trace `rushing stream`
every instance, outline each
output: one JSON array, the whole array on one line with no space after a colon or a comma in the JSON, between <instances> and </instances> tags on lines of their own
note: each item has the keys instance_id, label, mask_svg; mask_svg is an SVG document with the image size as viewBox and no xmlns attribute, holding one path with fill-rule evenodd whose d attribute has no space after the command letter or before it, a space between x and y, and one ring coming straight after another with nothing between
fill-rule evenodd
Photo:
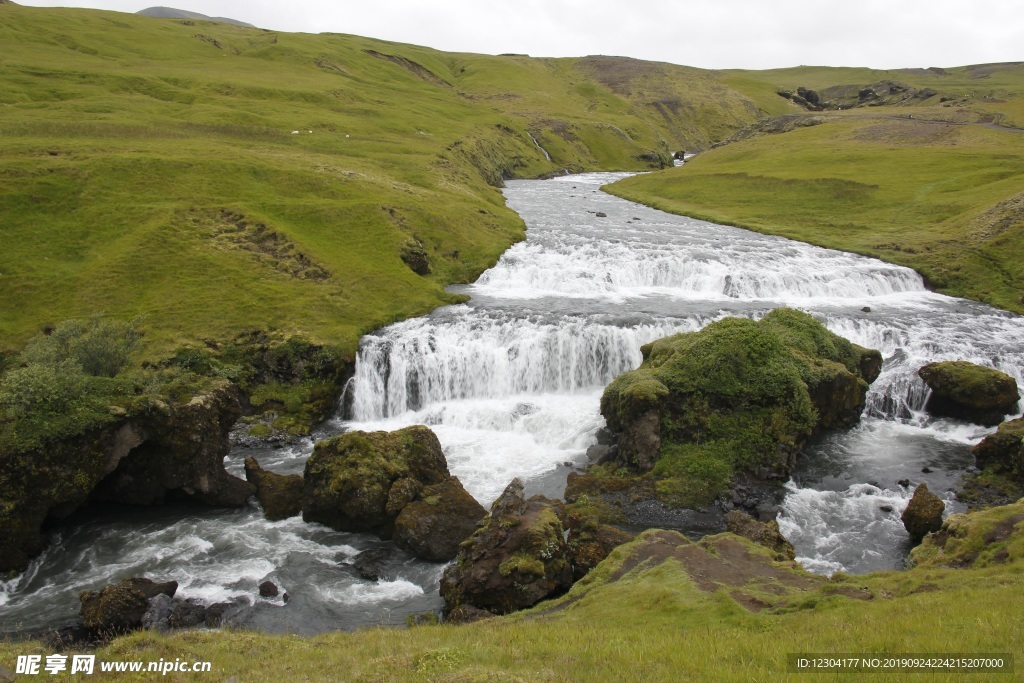
<instances>
[{"instance_id":1,"label":"rushing stream","mask_svg":"<svg viewBox=\"0 0 1024 683\"><path fill-rule=\"evenodd\" d=\"M363 338L347 411L326 425L316 439L347 429L390 429L426 423L440 436L451 469L478 500L488 506L514 476L523 477L529 491L561 496L569 468L586 464L585 452L604 422L597 409L602 388L615 376L640 364L639 345L678 331L694 330L730 314L757 317L780 305L807 310L840 335L884 353L883 372L871 388L867 413L858 428L830 434L809 447L798 464L780 515L781 528L797 549L798 558L810 571L859 573L901 567L910 544L899 518L916 485L923 481L948 501L947 510L961 509L952 492L961 474L974 463L968 449L990 430L923 414L927 391L915 372L933 360L963 359L998 368L1024 382L1024 319L975 303L929 293L915 272L871 259L659 212L601 193L598 187L624 174L590 174L545 181L513 181L505 191L509 206L521 214L529 227L528 240L513 247L473 285L453 288L472 296L471 301L388 327ZM23 575L0 586L0 630L35 629L72 622L78 610L78 593L133 574L180 581L179 595L211 602L243 598L235 623L273 631L311 632L403 621L406 615L441 607L436 587L444 566L416 560L369 535L338 533L298 518L267 523L254 502L246 510L228 511L188 508L99 510L58 531L54 543ZM254 454L264 467L283 473L301 472L313 440L294 448L237 450L228 457L229 470L240 474L243 457ZM360 552L374 547L385 555L379 581L365 580L348 565ZM259 598L257 585L272 578L291 598Z\"/></svg>"}]
</instances>

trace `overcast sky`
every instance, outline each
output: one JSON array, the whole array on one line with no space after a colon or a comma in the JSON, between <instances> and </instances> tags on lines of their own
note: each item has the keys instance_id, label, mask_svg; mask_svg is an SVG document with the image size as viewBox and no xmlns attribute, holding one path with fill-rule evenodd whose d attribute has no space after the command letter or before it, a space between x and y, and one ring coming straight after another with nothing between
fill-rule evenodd
<instances>
[{"instance_id":1,"label":"overcast sky","mask_svg":"<svg viewBox=\"0 0 1024 683\"><path fill-rule=\"evenodd\" d=\"M347 33L427 46L443 50L492 54L511 52L542 56L621 55L707 68L737 68L760 69L801 65L866 66L881 68L956 66L977 63L1024 60L1024 5L1018 0L419 0L374 0L346 3L323 0L174 0L166 5L212 16L225 16L278 31ZM17 0L19 4L35 6L75 6L133 12L153 5L131 0Z\"/></svg>"}]
</instances>

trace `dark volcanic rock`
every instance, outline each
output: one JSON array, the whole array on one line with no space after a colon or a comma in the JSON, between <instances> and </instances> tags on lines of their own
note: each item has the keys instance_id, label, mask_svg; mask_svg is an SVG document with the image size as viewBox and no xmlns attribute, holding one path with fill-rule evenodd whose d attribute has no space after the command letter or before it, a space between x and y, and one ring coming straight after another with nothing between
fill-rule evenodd
<instances>
[{"instance_id":1,"label":"dark volcanic rock","mask_svg":"<svg viewBox=\"0 0 1024 683\"><path fill-rule=\"evenodd\" d=\"M938 531L942 525L942 514L944 510L944 502L929 491L926 484L922 483L917 488L910 502L902 514L901 518L905 527L915 544L920 542L928 533Z\"/></svg>"},{"instance_id":2,"label":"dark volcanic rock","mask_svg":"<svg viewBox=\"0 0 1024 683\"><path fill-rule=\"evenodd\" d=\"M340 531L369 531L389 540L393 533L395 519L403 506L415 499L414 490L417 485L424 486L442 483L450 476L441 446L433 432L424 426L414 426L393 432L351 432L317 443L305 466L303 504L304 521L322 523ZM397 486L394 499L389 500L393 487Z\"/></svg>"},{"instance_id":3,"label":"dark volcanic rock","mask_svg":"<svg viewBox=\"0 0 1024 683\"><path fill-rule=\"evenodd\" d=\"M378 581L384 574L384 568L394 555L393 549L386 546L382 546L365 550L358 554L351 565L362 578L371 581Z\"/></svg>"},{"instance_id":4,"label":"dark volcanic rock","mask_svg":"<svg viewBox=\"0 0 1024 683\"><path fill-rule=\"evenodd\" d=\"M745 538L770 549L775 553L778 560L795 560L795 550L791 543L780 533L777 521L760 522L744 512L733 510L726 514L725 519L729 532Z\"/></svg>"},{"instance_id":5,"label":"dark volcanic rock","mask_svg":"<svg viewBox=\"0 0 1024 683\"><path fill-rule=\"evenodd\" d=\"M177 588L177 582L158 583L141 577L133 577L114 584L107 585L98 592L82 592L80 596L81 608L80 612L85 628L107 634L120 633L142 627L143 618L149 608L149 600L159 595L173 596Z\"/></svg>"},{"instance_id":6,"label":"dark volcanic rock","mask_svg":"<svg viewBox=\"0 0 1024 683\"><path fill-rule=\"evenodd\" d=\"M259 593L261 597L275 597L279 595L279 589L276 584L269 580L262 582L259 586Z\"/></svg>"},{"instance_id":7,"label":"dark volcanic rock","mask_svg":"<svg viewBox=\"0 0 1024 683\"><path fill-rule=\"evenodd\" d=\"M206 619L206 607L199 601L195 599L188 599L177 601L168 622L171 628L191 628L205 623Z\"/></svg>"},{"instance_id":8,"label":"dark volcanic rock","mask_svg":"<svg viewBox=\"0 0 1024 683\"><path fill-rule=\"evenodd\" d=\"M298 475L282 475L264 470L254 458L250 457L245 459L244 463L246 479L256 487L256 495L264 510L265 519L272 521L283 519L301 514L302 510L303 478Z\"/></svg>"},{"instance_id":9,"label":"dark volcanic rock","mask_svg":"<svg viewBox=\"0 0 1024 683\"><path fill-rule=\"evenodd\" d=\"M423 246L419 241L414 242L408 242L403 248L400 254L402 261L415 273L422 276L428 275L432 272L428 256Z\"/></svg>"},{"instance_id":10,"label":"dark volcanic rock","mask_svg":"<svg viewBox=\"0 0 1024 683\"><path fill-rule=\"evenodd\" d=\"M582 578L608 556L615 547L633 540L634 536L611 526L600 524L596 517L577 510L567 514L567 524L569 531L567 542L571 550L574 581Z\"/></svg>"},{"instance_id":11,"label":"dark volcanic rock","mask_svg":"<svg viewBox=\"0 0 1024 683\"><path fill-rule=\"evenodd\" d=\"M973 447L972 452L976 458L978 468L994 471L1005 475L1019 482L1024 483L1024 418L1019 418L1001 424L996 432L987 436L983 440Z\"/></svg>"},{"instance_id":12,"label":"dark volcanic rock","mask_svg":"<svg viewBox=\"0 0 1024 683\"><path fill-rule=\"evenodd\" d=\"M463 543L456 561L445 572L441 582L441 594L445 601L446 613L451 614L461 605L468 604L495 614L504 614L531 606L544 599L556 596L568 590L573 580L572 555L564 534L565 511L562 503L538 495L526 500L524 496L522 483L516 478L492 506L491 513L485 524Z\"/></svg>"},{"instance_id":13,"label":"dark volcanic rock","mask_svg":"<svg viewBox=\"0 0 1024 683\"><path fill-rule=\"evenodd\" d=\"M952 417L984 425L993 426L1002 422L1005 415L1014 411L1020 397L1015 380L1005 373L964 361L949 361L928 364L922 367L918 374L933 392L925 408L934 415Z\"/></svg>"},{"instance_id":14,"label":"dark volcanic rock","mask_svg":"<svg viewBox=\"0 0 1024 683\"><path fill-rule=\"evenodd\" d=\"M404 506L396 519L394 538L396 545L419 558L431 561L450 561L458 554L459 545L471 535L478 525L487 515L486 510L466 491L457 477L451 477L443 482L424 487L418 499Z\"/></svg>"},{"instance_id":15,"label":"dark volcanic rock","mask_svg":"<svg viewBox=\"0 0 1024 683\"><path fill-rule=\"evenodd\" d=\"M237 390L229 382L220 382L206 393L181 404L153 401L104 428L49 444L43 449L18 453L0 452L0 498L6 503L0 507L0 572L24 570L30 558L46 547L41 528L46 519L67 517L88 500L144 505L158 504L169 495L184 496L216 506L243 506L255 487L225 472L222 460L230 449L229 430L240 414Z\"/></svg>"}]
</instances>

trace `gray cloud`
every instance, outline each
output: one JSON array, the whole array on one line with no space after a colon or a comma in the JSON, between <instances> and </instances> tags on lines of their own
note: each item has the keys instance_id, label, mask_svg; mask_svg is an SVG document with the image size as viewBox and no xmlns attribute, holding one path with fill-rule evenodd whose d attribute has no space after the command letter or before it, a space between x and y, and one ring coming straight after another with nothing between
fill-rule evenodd
<instances>
[{"instance_id":1,"label":"gray cloud","mask_svg":"<svg viewBox=\"0 0 1024 683\"><path fill-rule=\"evenodd\" d=\"M804 64L888 68L911 66L955 66L974 63L1024 60L1024 27L1016 0L975 0L971 3L948 0L693 0L495 0L489 3L478 0L383 0L344 4L319 0L270 1L266 0L163 0L173 6L213 16L226 16L280 31L347 33L428 46L449 51L485 53L517 52L540 56L580 56L588 54L615 54L701 67L764 69ZM150 6L127 0L22 0L22 4L37 6L75 6L131 12Z\"/></svg>"}]
</instances>

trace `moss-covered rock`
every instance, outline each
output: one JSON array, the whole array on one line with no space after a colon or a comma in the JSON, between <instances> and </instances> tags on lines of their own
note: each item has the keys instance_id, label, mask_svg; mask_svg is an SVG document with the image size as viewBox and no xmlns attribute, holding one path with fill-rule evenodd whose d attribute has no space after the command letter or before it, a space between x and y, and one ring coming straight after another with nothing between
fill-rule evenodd
<instances>
[{"instance_id":1,"label":"moss-covered rock","mask_svg":"<svg viewBox=\"0 0 1024 683\"><path fill-rule=\"evenodd\" d=\"M589 505L575 505L567 511L567 524L569 531L567 539L571 552L574 580L579 580L588 574L618 546L633 540L634 536L612 526L599 523L603 512Z\"/></svg>"},{"instance_id":2,"label":"moss-covered rock","mask_svg":"<svg viewBox=\"0 0 1024 683\"><path fill-rule=\"evenodd\" d=\"M487 515L487 511L466 491L457 477L451 477L443 482L423 487L418 499L403 506L395 521L394 542L401 548L422 559L433 561L451 561L458 553L460 544L469 537Z\"/></svg>"},{"instance_id":3,"label":"moss-covered rock","mask_svg":"<svg viewBox=\"0 0 1024 683\"><path fill-rule=\"evenodd\" d=\"M216 506L242 506L255 488L225 471L222 460L230 449L229 430L240 413L237 390L226 380L211 382L204 393L177 401L148 401L127 409L119 409L116 416L101 428L54 441L27 451L0 450L0 571L22 571L30 558L46 546L41 529L46 519L66 517L88 501L104 501L145 505L161 503L168 494L182 495Z\"/></svg>"},{"instance_id":4,"label":"moss-covered rock","mask_svg":"<svg viewBox=\"0 0 1024 683\"><path fill-rule=\"evenodd\" d=\"M1001 424L996 432L987 436L972 449L979 468L1005 476L1018 483L1024 483L1024 418L1019 418Z\"/></svg>"},{"instance_id":5,"label":"moss-covered rock","mask_svg":"<svg viewBox=\"0 0 1024 683\"><path fill-rule=\"evenodd\" d=\"M942 525L942 516L945 506L942 500L928 490L927 485L923 483L918 486L911 500L901 515L902 522L914 543L919 543L927 534L939 530Z\"/></svg>"},{"instance_id":6,"label":"moss-covered rock","mask_svg":"<svg viewBox=\"0 0 1024 683\"><path fill-rule=\"evenodd\" d=\"M245 458L244 464L246 479L256 487L257 498L264 509L264 515L267 520L274 521L287 518L301 514L302 508L303 478L299 475L283 475L264 470L254 457Z\"/></svg>"},{"instance_id":7,"label":"moss-covered rock","mask_svg":"<svg viewBox=\"0 0 1024 683\"><path fill-rule=\"evenodd\" d=\"M617 377L604 391L600 407L610 429L618 435L616 462L638 473L652 472L659 481L659 495L679 506L703 506L725 493L736 475L742 472L762 481L787 479L802 444L819 429L851 426L859 420L869 383L877 377L881 364L880 352L859 347L832 333L806 313L779 308L758 321L731 317L714 323L699 332L678 334L644 346L642 367Z\"/></svg>"},{"instance_id":8,"label":"moss-covered rock","mask_svg":"<svg viewBox=\"0 0 1024 683\"><path fill-rule=\"evenodd\" d=\"M949 361L926 364L919 371L919 375L932 391L925 409L935 415L951 417L990 426L998 425L1007 414L1014 412L1020 396L1016 382L1013 378L1003 372L964 361Z\"/></svg>"},{"instance_id":9,"label":"moss-covered rock","mask_svg":"<svg viewBox=\"0 0 1024 683\"><path fill-rule=\"evenodd\" d=\"M572 553L565 539L565 511L560 501L551 500L539 495L525 499L521 482L516 478L493 505L486 523L462 544L456 562L446 570L441 582L441 594L445 601L445 611L450 614L461 605L468 604L495 614L505 614L529 607L544 599L558 595L569 589L573 582Z\"/></svg>"},{"instance_id":10,"label":"moss-covered rock","mask_svg":"<svg viewBox=\"0 0 1024 683\"><path fill-rule=\"evenodd\" d=\"M1024 498L1015 503L966 514L960 513L950 515L936 532L929 535L911 553L911 562L914 567L950 567L957 568L984 567L1024 560Z\"/></svg>"},{"instance_id":11,"label":"moss-covered rock","mask_svg":"<svg viewBox=\"0 0 1024 683\"><path fill-rule=\"evenodd\" d=\"M727 527L729 532L745 538L769 549L775 554L776 559L782 561L795 559L795 550L792 544L781 534L777 521L760 522L744 512L737 510L731 510L725 517Z\"/></svg>"},{"instance_id":12,"label":"moss-covered rock","mask_svg":"<svg viewBox=\"0 0 1024 683\"><path fill-rule=\"evenodd\" d=\"M141 628L143 617L148 608L148 601L158 595L173 596L177 588L177 582L158 583L146 578L133 577L114 584L107 585L98 592L84 592L80 593L81 608L80 612L85 628L108 635Z\"/></svg>"},{"instance_id":13,"label":"moss-covered rock","mask_svg":"<svg viewBox=\"0 0 1024 683\"><path fill-rule=\"evenodd\" d=\"M435 434L426 426L412 426L392 432L370 432L354 431L317 443L305 466L303 502L303 518L309 522L319 522L341 531L366 531L376 533L383 538L391 538L396 518L403 508L417 498L424 487L446 481L450 476L441 446Z\"/></svg>"}]
</instances>

